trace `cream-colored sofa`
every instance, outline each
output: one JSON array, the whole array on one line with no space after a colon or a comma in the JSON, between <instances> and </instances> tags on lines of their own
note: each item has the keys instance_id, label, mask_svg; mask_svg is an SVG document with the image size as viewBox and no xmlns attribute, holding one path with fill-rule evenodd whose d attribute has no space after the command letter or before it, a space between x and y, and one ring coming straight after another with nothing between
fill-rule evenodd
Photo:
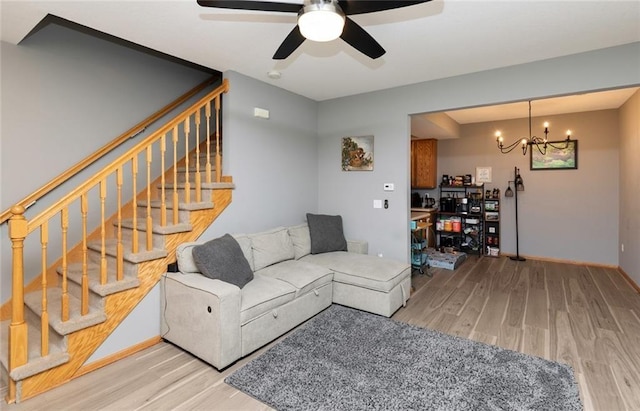
<instances>
[{"instance_id":1,"label":"cream-colored sofa","mask_svg":"<svg viewBox=\"0 0 640 411\"><path fill-rule=\"evenodd\" d=\"M206 277L200 273L193 259L192 250L197 243L182 244L177 251L178 272L166 274L162 281L162 337L179 346L218 368L222 369L271 341L335 303L389 317L409 299L412 273L409 264L367 255L367 243L362 241L347 241L348 251L335 251L311 255L309 227L306 223L288 228L280 227L266 232L234 236L254 273L253 279L241 288L223 281Z\"/></svg>"}]
</instances>

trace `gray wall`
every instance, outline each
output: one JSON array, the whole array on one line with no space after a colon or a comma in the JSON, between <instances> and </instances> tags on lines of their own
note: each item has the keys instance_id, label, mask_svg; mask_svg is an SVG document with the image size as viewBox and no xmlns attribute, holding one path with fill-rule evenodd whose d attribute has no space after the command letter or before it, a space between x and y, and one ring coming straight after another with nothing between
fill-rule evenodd
<instances>
[{"instance_id":1,"label":"gray wall","mask_svg":"<svg viewBox=\"0 0 640 411\"><path fill-rule=\"evenodd\" d=\"M0 205L3 210L170 102L209 77L209 73L146 54L57 25L48 25L16 46L0 41L1 102ZM155 322L151 331L145 326L126 327L116 332L99 350L105 355L159 335L159 323ZM7 301L11 293L10 247L6 223L0 227L0 301ZM159 318L158 291L154 290L151 294L156 296L152 303L144 302L136 309L138 318ZM28 218L35 216L41 208L39 204L28 210ZM148 130L123 146L130 146L149 134ZM93 173L89 170L74 181L82 181ZM41 203L51 202L60 195L52 194Z\"/></svg>"},{"instance_id":2,"label":"gray wall","mask_svg":"<svg viewBox=\"0 0 640 411\"><path fill-rule=\"evenodd\" d=\"M544 120L550 122L550 140L563 140L567 128L572 130L573 138L578 140L578 170L530 170L529 153L524 157L519 148L508 154L503 154L496 148L494 133L500 129L508 143L528 136L528 118L463 125L461 129L461 138L453 140L442 140L438 142L438 175L445 174L452 175L475 174L475 166L492 166L492 183L485 184L485 189L497 187L503 194L509 180L514 180L514 167L519 167L526 190L518 193L519 230L519 252L525 256L604 264L618 266L618 185L619 139L617 110L589 112L532 118L532 133L541 137ZM502 198L501 218L502 252L515 255L515 206L513 198Z\"/></svg>"},{"instance_id":3,"label":"gray wall","mask_svg":"<svg viewBox=\"0 0 640 411\"><path fill-rule=\"evenodd\" d=\"M224 174L233 176L236 187L231 205L203 235L201 239L210 239L227 233L254 233L281 225L286 226L304 222L306 212L316 212L318 202L317 143L317 102L231 71L224 73L230 84L230 91L223 99L223 168ZM264 119L253 117L254 107L270 110L270 119Z\"/></svg>"},{"instance_id":4,"label":"gray wall","mask_svg":"<svg viewBox=\"0 0 640 411\"><path fill-rule=\"evenodd\" d=\"M619 266L640 286L640 161L638 161L640 157L640 91L638 91L620 108L620 172L619 176L620 186L620 216L619 221L620 231L619 243L625 247L624 253L619 249Z\"/></svg>"},{"instance_id":5,"label":"gray wall","mask_svg":"<svg viewBox=\"0 0 640 411\"><path fill-rule=\"evenodd\" d=\"M321 102L319 114L319 212L340 213L345 220L347 236L365 238L370 241L370 251L408 262L409 254L409 209L410 175L409 164L410 146L409 142L410 128L408 114L434 112L450 109L494 104L627 86L640 84L640 42L617 47L467 75ZM341 172L339 166L339 140L344 136L375 135L375 163L373 172ZM390 198L390 209L373 209L372 200L378 198ZM544 250L562 249L569 246L552 237ZM384 182L395 183L396 191L387 195L381 190ZM615 259L608 256L600 262L606 264ZM569 208L562 213L573 212Z\"/></svg>"}]
</instances>

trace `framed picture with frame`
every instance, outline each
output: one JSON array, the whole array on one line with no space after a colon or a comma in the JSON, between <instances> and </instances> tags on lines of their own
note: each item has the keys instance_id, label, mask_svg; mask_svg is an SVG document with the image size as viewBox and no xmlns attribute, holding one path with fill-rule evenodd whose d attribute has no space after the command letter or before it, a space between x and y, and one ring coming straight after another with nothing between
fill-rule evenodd
<instances>
[{"instance_id":1,"label":"framed picture with frame","mask_svg":"<svg viewBox=\"0 0 640 411\"><path fill-rule=\"evenodd\" d=\"M368 136L364 136L342 137L342 150L341 165L342 171L373 171L374 138L373 134Z\"/></svg>"},{"instance_id":2,"label":"framed picture with frame","mask_svg":"<svg viewBox=\"0 0 640 411\"><path fill-rule=\"evenodd\" d=\"M571 140L569 141L561 141L549 142L556 147L553 147L548 145L544 154L541 153L537 148L532 146L530 152L530 170L552 170L573 169L577 169L578 165L578 140Z\"/></svg>"},{"instance_id":3,"label":"framed picture with frame","mask_svg":"<svg viewBox=\"0 0 640 411\"><path fill-rule=\"evenodd\" d=\"M491 183L492 181L492 167L489 167L483 166L481 167L476 167L476 171L475 182L478 183Z\"/></svg>"}]
</instances>

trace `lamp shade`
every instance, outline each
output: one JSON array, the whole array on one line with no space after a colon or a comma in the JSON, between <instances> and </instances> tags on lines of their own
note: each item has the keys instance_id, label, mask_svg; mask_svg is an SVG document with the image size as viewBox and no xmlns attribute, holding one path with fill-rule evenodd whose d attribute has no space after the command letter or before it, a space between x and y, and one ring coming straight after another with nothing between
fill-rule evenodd
<instances>
[{"instance_id":1,"label":"lamp shade","mask_svg":"<svg viewBox=\"0 0 640 411\"><path fill-rule=\"evenodd\" d=\"M298 17L298 24L301 34L307 39L319 42L325 42L337 39L342 33L344 27L345 19L344 14L338 6L331 3L314 3L304 7Z\"/></svg>"},{"instance_id":2,"label":"lamp shade","mask_svg":"<svg viewBox=\"0 0 640 411\"><path fill-rule=\"evenodd\" d=\"M513 197L514 195L514 193L510 186L511 185L509 185L505 192L505 197Z\"/></svg>"}]
</instances>

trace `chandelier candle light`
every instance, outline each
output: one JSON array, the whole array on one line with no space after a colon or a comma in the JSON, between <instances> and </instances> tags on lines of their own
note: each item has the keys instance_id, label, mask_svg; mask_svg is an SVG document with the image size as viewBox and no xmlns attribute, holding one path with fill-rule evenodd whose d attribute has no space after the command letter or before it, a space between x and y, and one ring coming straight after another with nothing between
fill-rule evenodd
<instances>
[{"instance_id":1,"label":"chandelier candle light","mask_svg":"<svg viewBox=\"0 0 640 411\"><path fill-rule=\"evenodd\" d=\"M542 155L546 155L547 146L557 149L566 149L571 141L571 130L567 130L567 136L564 142L564 146L555 145L548 141L549 127L549 122L544 122L544 139L536 136L532 136L531 119L531 101L529 101L529 118L528 116L529 124L529 137L514 142L507 146L504 145L504 141L500 131L495 132L497 145L503 155L514 150L517 146L521 146L523 155L526 155L528 147L532 146L531 151L535 146Z\"/></svg>"}]
</instances>

